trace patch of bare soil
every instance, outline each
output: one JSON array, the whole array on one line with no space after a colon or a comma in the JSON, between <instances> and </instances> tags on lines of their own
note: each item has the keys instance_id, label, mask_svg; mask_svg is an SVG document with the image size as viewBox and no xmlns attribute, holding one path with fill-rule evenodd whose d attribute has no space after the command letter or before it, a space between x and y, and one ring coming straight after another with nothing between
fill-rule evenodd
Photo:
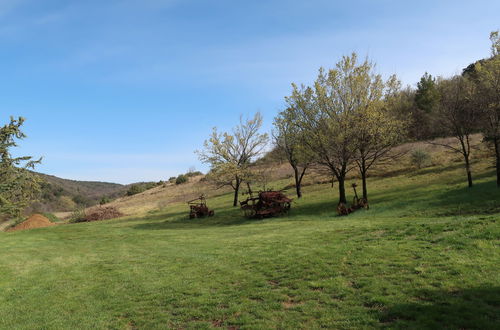
<instances>
[{"instance_id":1,"label":"patch of bare soil","mask_svg":"<svg viewBox=\"0 0 500 330\"><path fill-rule=\"evenodd\" d=\"M8 229L7 231L14 231L23 230L53 226L56 224L52 223L49 219L42 215L38 214L33 214L33 215L23 222L13 227Z\"/></svg>"}]
</instances>

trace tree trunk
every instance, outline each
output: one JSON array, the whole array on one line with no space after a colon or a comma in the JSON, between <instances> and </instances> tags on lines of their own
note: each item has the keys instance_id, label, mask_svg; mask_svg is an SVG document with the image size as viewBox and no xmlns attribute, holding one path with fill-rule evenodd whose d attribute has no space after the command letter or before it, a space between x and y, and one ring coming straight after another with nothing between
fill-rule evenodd
<instances>
[{"instance_id":1,"label":"tree trunk","mask_svg":"<svg viewBox=\"0 0 500 330\"><path fill-rule=\"evenodd\" d=\"M500 187L500 139L497 137L495 137L494 140L495 151L496 157L496 165L497 183L497 187Z\"/></svg>"},{"instance_id":2,"label":"tree trunk","mask_svg":"<svg viewBox=\"0 0 500 330\"><path fill-rule=\"evenodd\" d=\"M367 184L367 173L366 169L365 169L361 171L362 183L362 190L363 198L367 201L368 201Z\"/></svg>"},{"instance_id":3,"label":"tree trunk","mask_svg":"<svg viewBox=\"0 0 500 330\"><path fill-rule=\"evenodd\" d=\"M238 204L238 197L240 185L240 182L238 178L234 187L234 196L233 207L236 207Z\"/></svg>"},{"instance_id":4,"label":"tree trunk","mask_svg":"<svg viewBox=\"0 0 500 330\"><path fill-rule=\"evenodd\" d=\"M462 154L464 157L466 172L467 173L468 185L469 188L473 186L472 176L469 157L470 157L470 147L468 135L464 135L466 136L458 136L458 138L461 144L462 150Z\"/></svg>"},{"instance_id":5,"label":"tree trunk","mask_svg":"<svg viewBox=\"0 0 500 330\"><path fill-rule=\"evenodd\" d=\"M362 180L362 197L367 201L368 201L367 184L367 173L366 162L363 152L362 154L360 168L360 172Z\"/></svg>"},{"instance_id":6,"label":"tree trunk","mask_svg":"<svg viewBox=\"0 0 500 330\"><path fill-rule=\"evenodd\" d=\"M465 164L467 175L468 183L468 187L472 187L473 185L472 175L470 165L469 156L468 154L464 154Z\"/></svg>"},{"instance_id":7,"label":"tree trunk","mask_svg":"<svg viewBox=\"0 0 500 330\"><path fill-rule=\"evenodd\" d=\"M299 175L299 171L297 166L294 166L293 169L294 170L295 184L297 197L300 198L302 197L301 188L301 178Z\"/></svg>"},{"instance_id":8,"label":"tree trunk","mask_svg":"<svg viewBox=\"0 0 500 330\"><path fill-rule=\"evenodd\" d=\"M338 177L339 191L339 204L342 203L347 204L346 194L345 189L345 177Z\"/></svg>"}]
</instances>

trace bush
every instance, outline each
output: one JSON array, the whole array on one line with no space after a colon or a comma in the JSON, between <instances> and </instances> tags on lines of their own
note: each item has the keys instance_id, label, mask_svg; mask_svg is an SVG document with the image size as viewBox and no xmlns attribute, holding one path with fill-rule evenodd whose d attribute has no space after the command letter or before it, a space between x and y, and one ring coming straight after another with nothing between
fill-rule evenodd
<instances>
[{"instance_id":1,"label":"bush","mask_svg":"<svg viewBox=\"0 0 500 330\"><path fill-rule=\"evenodd\" d=\"M175 182L177 185L182 184L188 182L188 177L185 175L182 174L177 177Z\"/></svg>"},{"instance_id":2,"label":"bush","mask_svg":"<svg viewBox=\"0 0 500 330\"><path fill-rule=\"evenodd\" d=\"M69 222L70 223L75 223L86 222L86 216L85 209L81 208L74 210L70 217Z\"/></svg>"},{"instance_id":3,"label":"bush","mask_svg":"<svg viewBox=\"0 0 500 330\"><path fill-rule=\"evenodd\" d=\"M104 205L110 202L110 199L106 196L102 197L102 198L99 203L100 205Z\"/></svg>"},{"instance_id":4,"label":"bush","mask_svg":"<svg viewBox=\"0 0 500 330\"><path fill-rule=\"evenodd\" d=\"M189 177L200 176L198 175L203 175L203 173L199 171L192 171L194 172L189 172L184 175L189 178Z\"/></svg>"},{"instance_id":5,"label":"bush","mask_svg":"<svg viewBox=\"0 0 500 330\"><path fill-rule=\"evenodd\" d=\"M135 184L130 187L127 192L127 196L130 196L135 195L141 193L145 191L145 188L142 186L138 184Z\"/></svg>"},{"instance_id":6,"label":"bush","mask_svg":"<svg viewBox=\"0 0 500 330\"><path fill-rule=\"evenodd\" d=\"M416 166L419 169L430 165L431 161L431 157L430 157L429 153L423 150L418 149L414 151L413 151L411 155L411 160L412 164Z\"/></svg>"},{"instance_id":7,"label":"bush","mask_svg":"<svg viewBox=\"0 0 500 330\"><path fill-rule=\"evenodd\" d=\"M167 180L171 183L174 183L176 181L176 177L171 177Z\"/></svg>"}]
</instances>

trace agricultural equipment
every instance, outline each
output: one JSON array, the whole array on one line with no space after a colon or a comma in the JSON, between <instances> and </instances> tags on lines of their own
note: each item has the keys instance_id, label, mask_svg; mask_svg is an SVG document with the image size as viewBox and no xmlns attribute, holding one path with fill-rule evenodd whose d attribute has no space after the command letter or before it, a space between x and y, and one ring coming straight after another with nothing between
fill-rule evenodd
<instances>
[{"instance_id":1,"label":"agricultural equipment","mask_svg":"<svg viewBox=\"0 0 500 330\"><path fill-rule=\"evenodd\" d=\"M204 195L202 195L198 198L187 202L190 208L189 218L191 219L196 218L200 218L208 216L210 217L214 215L214 211L209 209L206 204L206 199Z\"/></svg>"},{"instance_id":2,"label":"agricultural equipment","mask_svg":"<svg viewBox=\"0 0 500 330\"><path fill-rule=\"evenodd\" d=\"M285 196L282 192L278 191L262 191L264 192L259 192L258 197L249 197L244 201L240 202L241 207L246 217L253 218L259 218L279 216L280 215L285 214L290 210L291 206L292 199Z\"/></svg>"},{"instance_id":3,"label":"agricultural equipment","mask_svg":"<svg viewBox=\"0 0 500 330\"><path fill-rule=\"evenodd\" d=\"M359 198L357 194L356 187L357 187L356 183L353 183L352 185L354 192L355 197L354 195L353 201L351 207L347 207L347 205L343 203L339 203L337 209L338 214L341 215L347 215L357 210L362 208L369 209L369 205L367 200L364 198Z\"/></svg>"}]
</instances>

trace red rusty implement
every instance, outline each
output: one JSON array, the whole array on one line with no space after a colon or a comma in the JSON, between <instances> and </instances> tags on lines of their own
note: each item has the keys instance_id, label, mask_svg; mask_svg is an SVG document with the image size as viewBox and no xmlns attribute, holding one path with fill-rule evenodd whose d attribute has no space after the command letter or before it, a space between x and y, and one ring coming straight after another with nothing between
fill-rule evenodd
<instances>
[{"instance_id":1,"label":"red rusty implement","mask_svg":"<svg viewBox=\"0 0 500 330\"><path fill-rule=\"evenodd\" d=\"M291 206L292 199L285 196L282 192L278 191L264 191L259 193L258 197L251 197L244 201L240 202L241 208L246 216L250 218L257 218L272 217L281 215L286 214L290 210Z\"/></svg>"},{"instance_id":2,"label":"red rusty implement","mask_svg":"<svg viewBox=\"0 0 500 330\"><path fill-rule=\"evenodd\" d=\"M208 216L210 217L214 215L214 211L209 209L206 204L206 199L204 195L202 195L198 198L187 202L190 208L189 218L191 219L196 218L200 218Z\"/></svg>"}]
</instances>

